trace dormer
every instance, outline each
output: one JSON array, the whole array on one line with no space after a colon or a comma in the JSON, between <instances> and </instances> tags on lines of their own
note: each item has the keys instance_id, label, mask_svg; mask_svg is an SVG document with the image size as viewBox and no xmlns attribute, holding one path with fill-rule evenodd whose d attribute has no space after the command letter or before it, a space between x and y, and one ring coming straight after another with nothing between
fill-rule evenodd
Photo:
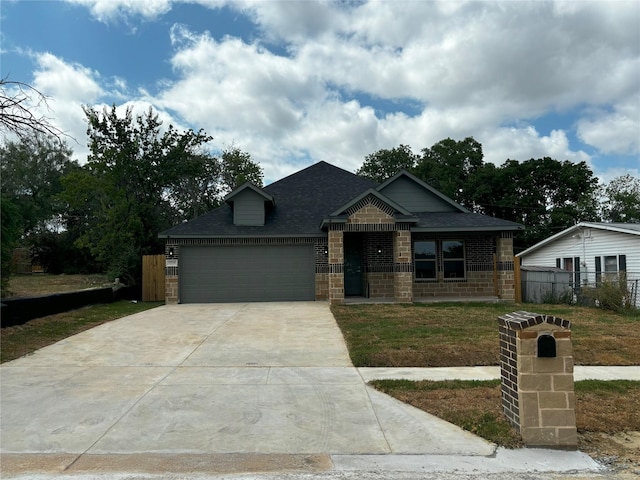
<instances>
[{"instance_id":1,"label":"dormer","mask_svg":"<svg viewBox=\"0 0 640 480\"><path fill-rule=\"evenodd\" d=\"M224 201L231 206L233 213L233 223L237 226L264 226L266 213L268 209L275 206L274 198L262 189L248 182L233 191L224 198Z\"/></svg>"}]
</instances>

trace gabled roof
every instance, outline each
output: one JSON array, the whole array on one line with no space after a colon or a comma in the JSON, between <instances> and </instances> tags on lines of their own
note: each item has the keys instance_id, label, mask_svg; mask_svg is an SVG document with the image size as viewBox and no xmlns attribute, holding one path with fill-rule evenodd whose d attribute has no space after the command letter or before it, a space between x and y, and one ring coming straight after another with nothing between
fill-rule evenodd
<instances>
[{"instance_id":1,"label":"gabled roof","mask_svg":"<svg viewBox=\"0 0 640 480\"><path fill-rule=\"evenodd\" d=\"M325 216L361 193L378 185L373 181L321 161L282 179L264 187L261 191L274 198L277 206L266 213L264 226L233 226L233 214L230 204L225 204L201 216L160 233L160 238L232 237L272 236L321 236L326 235L320 230L319 225Z\"/></svg>"},{"instance_id":2,"label":"gabled roof","mask_svg":"<svg viewBox=\"0 0 640 480\"><path fill-rule=\"evenodd\" d=\"M377 203L382 202L398 221L414 224L411 230L427 232L463 231L472 232L496 232L522 229L523 225L491 217L472 213L407 172L402 172L380 185L368 179L321 161L262 188L246 183L226 196L222 206L194 219L171 228L159 234L159 238L216 238L277 237L319 237L327 235L321 230L325 219L339 222L346 219L346 211L371 195ZM383 193L384 187L403 177L407 178L449 205L446 212L426 212L414 213ZM265 224L261 226L250 226L234 225L232 205L236 197L247 189L261 196L267 202L273 202L274 207L266 210Z\"/></svg>"},{"instance_id":3,"label":"gabled roof","mask_svg":"<svg viewBox=\"0 0 640 480\"><path fill-rule=\"evenodd\" d=\"M460 212L466 213L470 213L470 211L450 198L440 192L406 170L401 170L401 171L378 186L375 190L381 191L391 184L395 182L402 177L406 177L444 202Z\"/></svg>"},{"instance_id":4,"label":"gabled roof","mask_svg":"<svg viewBox=\"0 0 640 480\"><path fill-rule=\"evenodd\" d=\"M274 198L262 189L256 186L249 182L247 182L242 185L227 195L224 199L225 202L229 204L233 203L235 198L241 193L247 190L251 190L260 196L264 198L265 202L269 203L273 207L275 204Z\"/></svg>"},{"instance_id":5,"label":"gabled roof","mask_svg":"<svg viewBox=\"0 0 640 480\"><path fill-rule=\"evenodd\" d=\"M525 256L555 241L568 235L574 234L577 231L588 228L634 235L640 235L640 224L622 223L581 222L560 232L536 244L517 255L519 257Z\"/></svg>"}]
</instances>

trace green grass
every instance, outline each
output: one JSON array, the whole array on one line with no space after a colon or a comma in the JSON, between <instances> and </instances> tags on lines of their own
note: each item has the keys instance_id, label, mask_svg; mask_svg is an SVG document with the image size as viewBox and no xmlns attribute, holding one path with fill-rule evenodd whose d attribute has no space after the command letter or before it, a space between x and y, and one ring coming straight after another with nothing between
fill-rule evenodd
<instances>
[{"instance_id":1,"label":"green grass","mask_svg":"<svg viewBox=\"0 0 640 480\"><path fill-rule=\"evenodd\" d=\"M377 367L431 367L497 365L499 361L499 340L497 316L519 310L523 310L560 317L571 321L575 363L579 365L640 365L640 312L620 314L600 309L559 305L476 303L436 303L432 304L386 305L364 305L332 306L332 310L347 342L352 360L356 366Z\"/></svg>"},{"instance_id":2,"label":"green grass","mask_svg":"<svg viewBox=\"0 0 640 480\"><path fill-rule=\"evenodd\" d=\"M143 302L133 303L129 301L120 301L107 304L95 305L55 315L34 319L22 325L3 328L0 337L0 364L15 359L75 334L109 321L146 310L159 306L161 302Z\"/></svg>"}]
</instances>

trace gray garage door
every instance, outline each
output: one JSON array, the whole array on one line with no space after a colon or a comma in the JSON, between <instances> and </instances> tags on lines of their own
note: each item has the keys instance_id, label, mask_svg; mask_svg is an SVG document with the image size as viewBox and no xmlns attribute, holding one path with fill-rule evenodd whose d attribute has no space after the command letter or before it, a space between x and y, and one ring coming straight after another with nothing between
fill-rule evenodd
<instances>
[{"instance_id":1,"label":"gray garage door","mask_svg":"<svg viewBox=\"0 0 640 480\"><path fill-rule=\"evenodd\" d=\"M279 246L181 247L179 264L180 278L180 302L185 303L242 302L315 300L315 264L313 247L308 245L298 246Z\"/></svg>"}]
</instances>

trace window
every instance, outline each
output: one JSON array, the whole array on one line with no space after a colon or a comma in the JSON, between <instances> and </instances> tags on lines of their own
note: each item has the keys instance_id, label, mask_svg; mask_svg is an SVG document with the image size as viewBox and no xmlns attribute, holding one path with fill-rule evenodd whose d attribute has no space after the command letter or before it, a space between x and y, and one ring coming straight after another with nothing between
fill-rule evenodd
<instances>
[{"instance_id":1,"label":"window","mask_svg":"<svg viewBox=\"0 0 640 480\"><path fill-rule=\"evenodd\" d=\"M612 279L618 278L617 277L618 272L626 272L626 255L612 255L610 256L596 256L595 259L596 281L599 282L602 280L602 274L604 272L605 278Z\"/></svg>"},{"instance_id":2,"label":"window","mask_svg":"<svg viewBox=\"0 0 640 480\"><path fill-rule=\"evenodd\" d=\"M414 246L415 278L418 279L436 279L436 241L415 241Z\"/></svg>"},{"instance_id":3,"label":"window","mask_svg":"<svg viewBox=\"0 0 640 480\"><path fill-rule=\"evenodd\" d=\"M460 278L465 278L465 261L464 242L457 240L442 241L444 279Z\"/></svg>"}]
</instances>

